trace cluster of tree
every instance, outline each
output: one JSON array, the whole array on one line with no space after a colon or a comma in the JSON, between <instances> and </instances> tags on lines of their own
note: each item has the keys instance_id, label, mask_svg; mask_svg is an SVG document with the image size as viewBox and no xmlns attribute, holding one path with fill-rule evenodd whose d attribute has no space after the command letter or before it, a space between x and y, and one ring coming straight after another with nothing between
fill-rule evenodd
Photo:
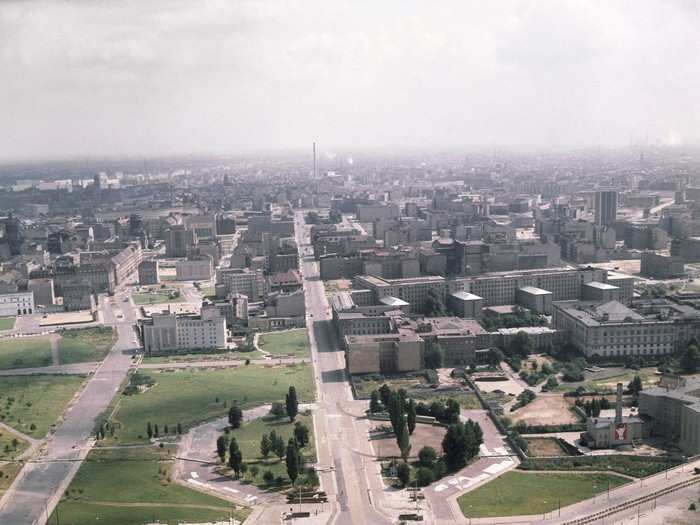
<instances>
[{"instance_id":1,"label":"cluster of tree","mask_svg":"<svg viewBox=\"0 0 700 525\"><path fill-rule=\"evenodd\" d=\"M580 398L576 398L575 405L581 408L585 413L589 417L599 417L601 410L607 409L611 408L611 405L607 398L596 398L589 400L584 401Z\"/></svg>"},{"instance_id":2,"label":"cluster of tree","mask_svg":"<svg viewBox=\"0 0 700 525\"><path fill-rule=\"evenodd\" d=\"M497 317L490 317L484 318L481 322L482 326L489 332L493 332L501 328L517 328L537 326L545 326L547 322L545 316L533 312L516 306L513 310L513 313Z\"/></svg>"},{"instance_id":3,"label":"cluster of tree","mask_svg":"<svg viewBox=\"0 0 700 525\"><path fill-rule=\"evenodd\" d=\"M542 391L546 391L544 392L550 391L556 388L559 384L555 376L551 375L553 376L549 376L545 384L542 388Z\"/></svg>"},{"instance_id":4,"label":"cluster of tree","mask_svg":"<svg viewBox=\"0 0 700 525\"><path fill-rule=\"evenodd\" d=\"M443 367L444 362L445 358L445 353L442 347L439 344L435 343L430 345L425 349L424 356L424 366L428 369L435 370Z\"/></svg>"},{"instance_id":5,"label":"cluster of tree","mask_svg":"<svg viewBox=\"0 0 700 525\"><path fill-rule=\"evenodd\" d=\"M416 405L413 399L407 399L405 390L402 389L398 391L390 391L386 405L392 427L402 458L406 463L411 450L410 437L415 429L416 423Z\"/></svg>"},{"instance_id":6,"label":"cluster of tree","mask_svg":"<svg viewBox=\"0 0 700 525\"><path fill-rule=\"evenodd\" d=\"M424 305L423 314L427 317L437 317L446 316L448 312L445 306L442 298L436 289L431 288L428 292Z\"/></svg>"},{"instance_id":7,"label":"cluster of tree","mask_svg":"<svg viewBox=\"0 0 700 525\"><path fill-rule=\"evenodd\" d=\"M525 370L521 370L519 374L520 378L524 380L529 386L534 386L551 376L555 373L551 366L545 362L539 370L537 362L533 362L530 371Z\"/></svg>"},{"instance_id":8,"label":"cluster of tree","mask_svg":"<svg viewBox=\"0 0 700 525\"><path fill-rule=\"evenodd\" d=\"M151 387L155 384L155 380L151 376L137 372L136 372L129 377L129 382L123 391L123 395L132 395L140 393L143 389Z\"/></svg>"},{"instance_id":9,"label":"cluster of tree","mask_svg":"<svg viewBox=\"0 0 700 525\"><path fill-rule=\"evenodd\" d=\"M679 364L682 370L687 373L696 373L700 368L700 349L696 341L692 340L686 349L681 355Z\"/></svg>"},{"instance_id":10,"label":"cluster of tree","mask_svg":"<svg viewBox=\"0 0 700 525\"><path fill-rule=\"evenodd\" d=\"M512 406L510 410L513 411L517 410L533 401L536 397L536 393L529 389L525 389L524 391L519 394L516 398L516 403Z\"/></svg>"},{"instance_id":11,"label":"cluster of tree","mask_svg":"<svg viewBox=\"0 0 700 525\"><path fill-rule=\"evenodd\" d=\"M635 375L635 377L629 382L627 386L627 390L633 397L633 403L635 407L638 402L639 397L639 393L643 390L643 386L642 381L639 375Z\"/></svg>"},{"instance_id":12,"label":"cluster of tree","mask_svg":"<svg viewBox=\"0 0 700 525\"><path fill-rule=\"evenodd\" d=\"M163 431L161 435L160 430L158 424L153 424L149 421L148 423L147 421L146 432L149 440L153 438L157 438L162 436L166 436L171 434L171 430L175 430L176 435L182 435L182 425L178 422L175 428L173 429L166 424L163 427Z\"/></svg>"},{"instance_id":13,"label":"cluster of tree","mask_svg":"<svg viewBox=\"0 0 700 525\"><path fill-rule=\"evenodd\" d=\"M429 405L419 402L416 406L416 411L418 415L427 416L431 416L440 422L446 424L451 424L459 422L460 410L461 408L459 404L455 399L448 398L443 400L438 400L432 401Z\"/></svg>"},{"instance_id":14,"label":"cluster of tree","mask_svg":"<svg viewBox=\"0 0 700 525\"><path fill-rule=\"evenodd\" d=\"M108 421L103 420L99 424L95 432L96 438L98 440L102 440L106 437L106 433L109 432L110 436L114 436L115 428L113 424ZM36 425L32 424L32 430L36 430Z\"/></svg>"},{"instance_id":15,"label":"cluster of tree","mask_svg":"<svg viewBox=\"0 0 700 525\"><path fill-rule=\"evenodd\" d=\"M281 459L285 453L285 446L284 439L273 430L268 434L263 434L260 443L260 452L263 457L266 458L272 453Z\"/></svg>"},{"instance_id":16,"label":"cluster of tree","mask_svg":"<svg viewBox=\"0 0 700 525\"><path fill-rule=\"evenodd\" d=\"M470 419L464 423L456 423L449 425L442 442L443 454L443 458L448 470L453 471L462 468L470 460L478 454L480 445L483 443L483 433L480 425Z\"/></svg>"},{"instance_id":17,"label":"cluster of tree","mask_svg":"<svg viewBox=\"0 0 700 525\"><path fill-rule=\"evenodd\" d=\"M562 380L566 382L579 382L584 380L584 370L586 366L586 361L582 358L578 358L570 362L565 365L562 371Z\"/></svg>"}]
</instances>

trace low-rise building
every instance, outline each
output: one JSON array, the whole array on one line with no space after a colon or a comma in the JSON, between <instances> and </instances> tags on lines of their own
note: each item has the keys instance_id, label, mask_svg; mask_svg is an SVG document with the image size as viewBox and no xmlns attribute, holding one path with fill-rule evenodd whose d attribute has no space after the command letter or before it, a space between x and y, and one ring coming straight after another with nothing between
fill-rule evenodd
<instances>
[{"instance_id":1,"label":"low-rise building","mask_svg":"<svg viewBox=\"0 0 700 525\"><path fill-rule=\"evenodd\" d=\"M642 253L641 259L640 272L641 276L649 277L653 279L671 279L685 276L684 261L682 257L678 256L659 254L654 252L646 251Z\"/></svg>"},{"instance_id":2,"label":"low-rise building","mask_svg":"<svg viewBox=\"0 0 700 525\"><path fill-rule=\"evenodd\" d=\"M172 313L160 313L139 321L141 336L145 352L149 356L169 353L226 349L226 321L216 308L202 310L201 315L179 315Z\"/></svg>"},{"instance_id":3,"label":"low-rise building","mask_svg":"<svg viewBox=\"0 0 700 525\"><path fill-rule=\"evenodd\" d=\"M201 255L195 257L176 261L176 280L199 281L201 280L206 281L211 279L213 274L213 265L211 256L205 255Z\"/></svg>"},{"instance_id":4,"label":"low-rise building","mask_svg":"<svg viewBox=\"0 0 700 525\"><path fill-rule=\"evenodd\" d=\"M0 294L0 316L14 316L32 314L35 310L34 296L33 292L30 291L26 292L22 292L6 293Z\"/></svg>"}]
</instances>

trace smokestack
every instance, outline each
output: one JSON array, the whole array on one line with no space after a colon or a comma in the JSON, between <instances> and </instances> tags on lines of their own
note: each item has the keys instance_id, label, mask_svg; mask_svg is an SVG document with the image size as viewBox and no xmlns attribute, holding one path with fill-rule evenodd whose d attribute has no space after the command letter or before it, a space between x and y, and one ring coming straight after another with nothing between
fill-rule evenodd
<instances>
[{"instance_id":1,"label":"smokestack","mask_svg":"<svg viewBox=\"0 0 700 525\"><path fill-rule=\"evenodd\" d=\"M615 410L615 423L618 424L622 422L622 396L623 388L622 383L617 383L617 390Z\"/></svg>"},{"instance_id":2,"label":"smokestack","mask_svg":"<svg viewBox=\"0 0 700 525\"><path fill-rule=\"evenodd\" d=\"M317 166L316 155L316 144L317 143L313 142L313 174L314 180L316 177Z\"/></svg>"}]
</instances>

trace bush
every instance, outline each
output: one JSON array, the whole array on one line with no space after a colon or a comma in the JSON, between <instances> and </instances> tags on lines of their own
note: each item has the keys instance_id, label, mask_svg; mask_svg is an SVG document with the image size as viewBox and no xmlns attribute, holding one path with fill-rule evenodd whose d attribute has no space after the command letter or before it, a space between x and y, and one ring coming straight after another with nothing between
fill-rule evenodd
<instances>
[{"instance_id":1,"label":"bush","mask_svg":"<svg viewBox=\"0 0 700 525\"><path fill-rule=\"evenodd\" d=\"M263 481L268 485L272 484L275 478L274 473L270 470L266 470L263 474Z\"/></svg>"},{"instance_id":2,"label":"bush","mask_svg":"<svg viewBox=\"0 0 700 525\"><path fill-rule=\"evenodd\" d=\"M286 405L284 403L280 402L273 402L271 405L270 414L276 417L282 417L287 415L286 409Z\"/></svg>"},{"instance_id":3,"label":"bush","mask_svg":"<svg viewBox=\"0 0 700 525\"><path fill-rule=\"evenodd\" d=\"M418 456L419 458L419 466L427 468L432 468L437 458L437 453L433 447L425 446L420 449Z\"/></svg>"},{"instance_id":4,"label":"bush","mask_svg":"<svg viewBox=\"0 0 700 525\"><path fill-rule=\"evenodd\" d=\"M400 463L397 468L397 478L402 487L406 486L410 479L410 466L406 463Z\"/></svg>"},{"instance_id":5,"label":"bush","mask_svg":"<svg viewBox=\"0 0 700 525\"><path fill-rule=\"evenodd\" d=\"M416 481L419 486L424 487L430 484L433 480L433 473L431 469L424 467L419 467L416 472Z\"/></svg>"}]
</instances>

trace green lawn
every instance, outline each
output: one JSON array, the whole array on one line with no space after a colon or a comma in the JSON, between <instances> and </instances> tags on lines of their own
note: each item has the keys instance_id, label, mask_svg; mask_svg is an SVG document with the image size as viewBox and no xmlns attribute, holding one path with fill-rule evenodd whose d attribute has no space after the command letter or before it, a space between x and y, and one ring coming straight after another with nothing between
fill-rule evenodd
<instances>
[{"instance_id":1,"label":"green lawn","mask_svg":"<svg viewBox=\"0 0 700 525\"><path fill-rule=\"evenodd\" d=\"M589 498L608 489L608 482L611 489L630 481L617 475L592 473L581 474L577 473L528 474L521 472L507 472L494 480L478 488L459 497L458 502L464 515L475 518L543 514L557 509L559 505L563 507Z\"/></svg>"},{"instance_id":2,"label":"green lawn","mask_svg":"<svg viewBox=\"0 0 700 525\"><path fill-rule=\"evenodd\" d=\"M16 462L10 463L4 463L0 462L0 497L1 499L5 491L9 488L12 483L14 479L21 469L24 464Z\"/></svg>"},{"instance_id":3,"label":"green lawn","mask_svg":"<svg viewBox=\"0 0 700 525\"><path fill-rule=\"evenodd\" d=\"M310 357L310 348L308 334L306 328L299 328L301 329L288 330L280 332L276 332L261 334L259 338L259 344L260 348L274 356Z\"/></svg>"},{"instance_id":4,"label":"green lawn","mask_svg":"<svg viewBox=\"0 0 700 525\"><path fill-rule=\"evenodd\" d=\"M79 525L96 522L113 525L140 525L147 522L156 522L174 524L184 521L202 522L228 518L231 511L235 519L244 520L248 513L246 509L234 509L229 502L172 483L171 478L172 461L169 456L175 451L169 448L160 449L154 448L98 449L92 450L72 482L49 523L54 523L58 515L61 523Z\"/></svg>"},{"instance_id":5,"label":"green lawn","mask_svg":"<svg viewBox=\"0 0 700 525\"><path fill-rule=\"evenodd\" d=\"M158 372L151 370L142 370L143 374L151 376L156 384L143 393L130 396L123 396L118 410L114 418L118 426L116 437L122 444L143 441L146 434L146 426L149 421L163 429L166 424L173 430L180 422L184 430L191 426L226 414L232 402L237 402L241 407L248 408L277 400L283 400L290 385L295 385L300 402L310 402L315 398L310 364L274 368L252 365L229 369L205 370L180 370L172 372Z\"/></svg>"},{"instance_id":6,"label":"green lawn","mask_svg":"<svg viewBox=\"0 0 700 525\"><path fill-rule=\"evenodd\" d=\"M260 441L263 434L268 434L274 430L279 435L283 436L285 444L293 435L294 424L289 422L288 417L277 418L273 416L266 416L245 424L240 428L231 432L231 435L235 437L240 447L244 461L250 465L255 464L260 468L258 474L254 479L249 472L246 478L256 485L264 487L265 483L262 478L264 472L269 469L276 476L282 476L289 484L284 457L280 460L273 452L265 460L260 453ZM310 434L310 442L304 449L304 455L307 462L311 463L315 462L315 453L312 416L300 414L295 419L308 427Z\"/></svg>"},{"instance_id":7,"label":"green lawn","mask_svg":"<svg viewBox=\"0 0 700 525\"><path fill-rule=\"evenodd\" d=\"M236 351L228 351L204 353L172 354L161 356L143 357L143 363L160 364L187 362L231 360L260 359L264 358L263 354L256 350L248 352Z\"/></svg>"},{"instance_id":8,"label":"green lawn","mask_svg":"<svg viewBox=\"0 0 700 525\"><path fill-rule=\"evenodd\" d=\"M85 362L100 361L105 358L109 351L116 341L117 335L115 331L110 327L95 327L76 330L66 330L61 332L61 336L58 347L60 364L65 364Z\"/></svg>"},{"instance_id":9,"label":"green lawn","mask_svg":"<svg viewBox=\"0 0 700 525\"><path fill-rule=\"evenodd\" d=\"M10 426L24 433L36 438L41 438L46 434L49 428L57 419L85 379L83 375L32 375L30 376L6 376L0 377L0 420Z\"/></svg>"},{"instance_id":10,"label":"green lawn","mask_svg":"<svg viewBox=\"0 0 700 525\"><path fill-rule=\"evenodd\" d=\"M8 431L4 428L0 428L0 460L13 460L28 448L28 443L23 439L13 433Z\"/></svg>"},{"instance_id":11,"label":"green lawn","mask_svg":"<svg viewBox=\"0 0 700 525\"><path fill-rule=\"evenodd\" d=\"M42 367L52 365L52 360L50 342L47 337L28 337L26 338L18 338L8 339L0 341L0 369L8 369Z\"/></svg>"},{"instance_id":12,"label":"green lawn","mask_svg":"<svg viewBox=\"0 0 700 525\"><path fill-rule=\"evenodd\" d=\"M15 317L0 317L0 331L10 330L14 328L15 322Z\"/></svg>"},{"instance_id":13,"label":"green lawn","mask_svg":"<svg viewBox=\"0 0 700 525\"><path fill-rule=\"evenodd\" d=\"M132 295L133 302L137 305L149 305L166 303L173 302L183 302L185 299L181 296L171 298L168 293L139 293Z\"/></svg>"}]
</instances>

